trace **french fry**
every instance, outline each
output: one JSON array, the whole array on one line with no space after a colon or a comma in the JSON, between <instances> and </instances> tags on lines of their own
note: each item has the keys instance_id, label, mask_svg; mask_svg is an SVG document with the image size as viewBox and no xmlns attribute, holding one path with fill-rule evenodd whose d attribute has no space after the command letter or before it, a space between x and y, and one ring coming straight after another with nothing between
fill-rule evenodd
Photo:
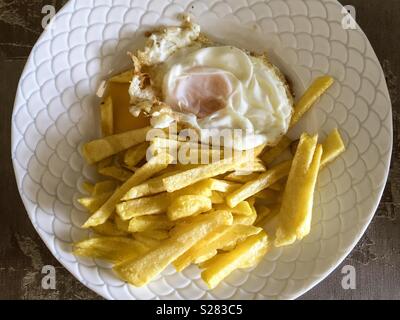
<instances>
[{"instance_id":1,"label":"french fry","mask_svg":"<svg viewBox=\"0 0 400 320\"><path fill-rule=\"evenodd\" d=\"M215 288L218 284L236 269L241 268L245 263L247 268L249 265L248 260L251 260L253 265L261 259L268 251L268 238L265 232L261 231L260 233L249 237L244 241L242 243L238 244L236 248L230 252L219 254L207 262L207 268L202 272L201 276L208 286L211 289Z\"/></svg>"},{"instance_id":2,"label":"french fry","mask_svg":"<svg viewBox=\"0 0 400 320\"><path fill-rule=\"evenodd\" d=\"M95 186L91 183L87 181L84 181L82 184L82 188L83 188L85 192L91 195L93 195L94 187Z\"/></svg>"},{"instance_id":3,"label":"french fry","mask_svg":"<svg viewBox=\"0 0 400 320\"><path fill-rule=\"evenodd\" d=\"M142 255L148 251L148 247L138 241L125 237L96 237L73 244L73 252L75 255L106 260L114 262L119 262Z\"/></svg>"},{"instance_id":4,"label":"french fry","mask_svg":"<svg viewBox=\"0 0 400 320\"><path fill-rule=\"evenodd\" d=\"M249 226L254 224L257 218L257 214L254 212L252 212L252 214L247 216L240 214L234 214L233 217L233 222L234 224L243 225Z\"/></svg>"},{"instance_id":5,"label":"french fry","mask_svg":"<svg viewBox=\"0 0 400 320\"><path fill-rule=\"evenodd\" d=\"M276 232L276 236L274 244L278 247L293 244L296 240L300 240L310 232L311 223L314 191L320 167L320 163L323 150L321 145L317 145L317 136L311 137L306 134L303 134L296 152L283 196L282 204L279 214L279 225Z\"/></svg>"},{"instance_id":6,"label":"french fry","mask_svg":"<svg viewBox=\"0 0 400 320\"><path fill-rule=\"evenodd\" d=\"M246 172L242 171L235 171L231 173L224 177L224 180L226 180L239 183L245 183L255 179L259 176L259 173L253 172L255 173L249 173L247 170Z\"/></svg>"},{"instance_id":7,"label":"french fry","mask_svg":"<svg viewBox=\"0 0 400 320\"><path fill-rule=\"evenodd\" d=\"M114 131L114 127L113 108L113 102L111 96L108 96L101 104L100 108L101 126L102 133L104 137L108 136L113 135Z\"/></svg>"},{"instance_id":8,"label":"french fry","mask_svg":"<svg viewBox=\"0 0 400 320\"><path fill-rule=\"evenodd\" d=\"M114 191L117 188L118 184L116 181L110 180L106 180L97 183L94 185L92 194L95 196L105 193L109 193Z\"/></svg>"},{"instance_id":9,"label":"french fry","mask_svg":"<svg viewBox=\"0 0 400 320\"><path fill-rule=\"evenodd\" d=\"M128 230L133 233L149 231L150 230L167 230L171 229L174 225L174 223L168 219L166 215L163 214L161 215L141 216L136 218L132 218L129 222Z\"/></svg>"},{"instance_id":10,"label":"french fry","mask_svg":"<svg viewBox=\"0 0 400 320\"><path fill-rule=\"evenodd\" d=\"M151 127L147 127L109 136L86 143L83 147L82 151L85 158L88 163L91 164L98 162L106 158L146 141L146 136Z\"/></svg>"},{"instance_id":11,"label":"french fry","mask_svg":"<svg viewBox=\"0 0 400 320\"><path fill-rule=\"evenodd\" d=\"M326 138L322 144L323 154L322 152L321 164L321 168L324 168L327 164L331 162L335 159L341 154L345 151L345 146L338 130L334 129Z\"/></svg>"},{"instance_id":12,"label":"french fry","mask_svg":"<svg viewBox=\"0 0 400 320\"><path fill-rule=\"evenodd\" d=\"M222 225L229 224L232 218L230 213L217 211L206 215L203 220L194 225L188 225L181 229L181 231L144 255L136 259L131 259L114 266L115 272L123 279L135 286L141 286L145 285L166 268L171 263L188 250L199 241L217 228Z\"/></svg>"},{"instance_id":13,"label":"french fry","mask_svg":"<svg viewBox=\"0 0 400 320\"><path fill-rule=\"evenodd\" d=\"M169 177L163 179L164 186L168 192L172 192L183 188L200 181L209 178L231 171L235 170L236 167L252 158L253 155L250 153L242 153L242 154L233 158L229 158L207 165L202 166L185 171Z\"/></svg>"},{"instance_id":14,"label":"french fry","mask_svg":"<svg viewBox=\"0 0 400 320\"><path fill-rule=\"evenodd\" d=\"M187 143L188 142L181 144L181 145L178 151L178 158L181 164L191 164L195 165L202 164L208 164L213 163L219 161L224 158L223 150L219 149L211 148L209 146Z\"/></svg>"},{"instance_id":15,"label":"french fry","mask_svg":"<svg viewBox=\"0 0 400 320\"><path fill-rule=\"evenodd\" d=\"M117 228L122 231L129 233L129 220L123 220L117 215L115 215L114 218L114 222Z\"/></svg>"},{"instance_id":16,"label":"french fry","mask_svg":"<svg viewBox=\"0 0 400 320\"><path fill-rule=\"evenodd\" d=\"M283 136L280 141L277 145L269 149L262 155L261 159L268 165L270 164L282 154L285 150L289 148L289 147L292 142L293 141L286 136Z\"/></svg>"},{"instance_id":17,"label":"french fry","mask_svg":"<svg viewBox=\"0 0 400 320\"><path fill-rule=\"evenodd\" d=\"M110 191L109 193L105 193L95 196L81 198L77 200L89 213L93 213L101 207L109 198L112 194Z\"/></svg>"},{"instance_id":18,"label":"french fry","mask_svg":"<svg viewBox=\"0 0 400 320\"><path fill-rule=\"evenodd\" d=\"M165 187L163 183L163 178L173 175L179 172L180 171L172 171L174 172L169 172L157 177L155 177L147 181L132 188L125 194L121 200L126 201L148 196L167 191L166 190Z\"/></svg>"},{"instance_id":19,"label":"french fry","mask_svg":"<svg viewBox=\"0 0 400 320\"><path fill-rule=\"evenodd\" d=\"M147 237L157 240L164 240L168 238L169 238L169 232L166 230L148 230L150 231L145 231L141 233L140 234Z\"/></svg>"},{"instance_id":20,"label":"french fry","mask_svg":"<svg viewBox=\"0 0 400 320\"><path fill-rule=\"evenodd\" d=\"M300 119L311 107L325 91L329 89L330 86L334 83L334 79L329 76L323 76L316 79L300 99L295 105L290 125L292 128Z\"/></svg>"},{"instance_id":21,"label":"french fry","mask_svg":"<svg viewBox=\"0 0 400 320\"><path fill-rule=\"evenodd\" d=\"M109 81L115 83L130 83L135 73L135 71L133 70L129 70L122 73L116 75L112 77Z\"/></svg>"},{"instance_id":22,"label":"french fry","mask_svg":"<svg viewBox=\"0 0 400 320\"><path fill-rule=\"evenodd\" d=\"M234 249L237 245L245 240L250 236L260 233L263 229L261 228L250 225L234 224L217 240L221 243L218 245L218 249L224 251L230 251ZM197 264L207 261L204 259L198 259L194 262Z\"/></svg>"},{"instance_id":23,"label":"french fry","mask_svg":"<svg viewBox=\"0 0 400 320\"><path fill-rule=\"evenodd\" d=\"M205 196L197 195L184 195L178 197L174 199L168 208L167 213L168 218L172 221L191 216L197 215L201 213L206 212L212 209L212 204L211 199Z\"/></svg>"},{"instance_id":24,"label":"french fry","mask_svg":"<svg viewBox=\"0 0 400 320\"><path fill-rule=\"evenodd\" d=\"M136 233L133 238L142 243L147 247L149 248L153 248L159 246L161 243L161 241L147 236L142 233Z\"/></svg>"},{"instance_id":25,"label":"french fry","mask_svg":"<svg viewBox=\"0 0 400 320\"><path fill-rule=\"evenodd\" d=\"M126 236L128 233L124 231L119 229L114 223L110 221L106 221L105 223L97 226L93 227L93 230L97 233L104 236Z\"/></svg>"},{"instance_id":26,"label":"french fry","mask_svg":"<svg viewBox=\"0 0 400 320\"><path fill-rule=\"evenodd\" d=\"M141 183L145 181L158 172L166 168L173 160L171 156L167 154L161 154L158 156L154 157L148 161L145 165L140 168L121 186L117 189L107 201L103 204L101 208L96 211L83 226L85 228L92 227L103 223L108 220L108 219L114 211L115 207L120 200L132 187Z\"/></svg>"},{"instance_id":27,"label":"french fry","mask_svg":"<svg viewBox=\"0 0 400 320\"><path fill-rule=\"evenodd\" d=\"M165 213L167 209L170 204L170 195L166 193L163 193L158 195L150 197L131 200L117 204L116 209L117 214L124 220L128 220L135 217Z\"/></svg>"},{"instance_id":28,"label":"french fry","mask_svg":"<svg viewBox=\"0 0 400 320\"><path fill-rule=\"evenodd\" d=\"M231 208L225 204L216 204L212 207L217 210L225 210L229 211L234 214L242 215L247 216L251 216L253 215L253 211L250 205L247 201L243 201L233 208Z\"/></svg>"},{"instance_id":29,"label":"french fry","mask_svg":"<svg viewBox=\"0 0 400 320\"><path fill-rule=\"evenodd\" d=\"M181 271L193 263L198 264L202 263L217 255L218 250L229 247L230 248L235 247L237 243L238 243L250 236L259 233L263 229L250 226L238 225L234 225L232 226L223 226L207 236L202 240L196 244L181 256L173 262L175 269L179 272Z\"/></svg>"},{"instance_id":30,"label":"french fry","mask_svg":"<svg viewBox=\"0 0 400 320\"><path fill-rule=\"evenodd\" d=\"M325 139L322 144L323 152L321 160L320 169L323 169L326 165L334 160L341 154L345 151L345 146L341 136L338 129L334 129ZM299 143L299 141L295 141L292 145L291 149L293 154L295 154Z\"/></svg>"},{"instance_id":31,"label":"french fry","mask_svg":"<svg viewBox=\"0 0 400 320\"><path fill-rule=\"evenodd\" d=\"M260 159L255 159L255 160L243 163L235 169L237 170L235 171L250 172L264 172L266 171L266 167L265 166Z\"/></svg>"},{"instance_id":32,"label":"french fry","mask_svg":"<svg viewBox=\"0 0 400 320\"><path fill-rule=\"evenodd\" d=\"M108 157L98 162L97 163L97 170L101 170L102 169L113 165L114 163L114 158L115 157L111 156L109 157Z\"/></svg>"},{"instance_id":33,"label":"french fry","mask_svg":"<svg viewBox=\"0 0 400 320\"><path fill-rule=\"evenodd\" d=\"M212 189L214 182L210 179L206 179L196 183L179 190L176 191L172 193L170 193L172 198L173 198L186 195L198 195L206 197L211 197L212 195Z\"/></svg>"},{"instance_id":34,"label":"french fry","mask_svg":"<svg viewBox=\"0 0 400 320\"><path fill-rule=\"evenodd\" d=\"M221 194L220 192L216 191L212 191L212 194L210 198L212 202L212 204L224 204L225 202L224 198Z\"/></svg>"},{"instance_id":35,"label":"french fry","mask_svg":"<svg viewBox=\"0 0 400 320\"><path fill-rule=\"evenodd\" d=\"M132 168L135 166L142 160L146 157L146 153L149 146L148 142L144 142L131 148L126 151L124 155L124 163L128 168Z\"/></svg>"},{"instance_id":36,"label":"french fry","mask_svg":"<svg viewBox=\"0 0 400 320\"><path fill-rule=\"evenodd\" d=\"M121 182L123 182L127 180L132 176L132 172L116 166L108 166L110 167L105 167L98 170L99 174L103 175L104 176L113 178Z\"/></svg>"},{"instance_id":37,"label":"french fry","mask_svg":"<svg viewBox=\"0 0 400 320\"><path fill-rule=\"evenodd\" d=\"M242 186L238 189L227 195L226 199L226 203L232 208L244 200L267 188L279 180L287 175L290 169L291 161L286 161L270 169L264 173L260 174L258 178L254 180L248 182Z\"/></svg>"},{"instance_id":38,"label":"french fry","mask_svg":"<svg viewBox=\"0 0 400 320\"><path fill-rule=\"evenodd\" d=\"M217 179L213 179L212 177L211 182L211 188L213 191L217 191L225 193L226 192L231 192L237 189L242 185L237 183L233 183L230 181L223 180Z\"/></svg>"}]
</instances>

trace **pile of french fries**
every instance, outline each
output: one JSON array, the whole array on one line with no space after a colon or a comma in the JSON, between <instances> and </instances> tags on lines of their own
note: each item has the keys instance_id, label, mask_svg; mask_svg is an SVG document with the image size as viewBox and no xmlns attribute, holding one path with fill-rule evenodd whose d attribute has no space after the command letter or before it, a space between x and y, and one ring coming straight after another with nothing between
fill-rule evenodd
<instances>
[{"instance_id":1,"label":"pile of french fries","mask_svg":"<svg viewBox=\"0 0 400 320\"><path fill-rule=\"evenodd\" d=\"M230 157L223 157L206 165L174 163L174 158L168 151L171 146L185 147L186 142L173 139L156 138L146 142L146 135L151 128L142 128L119 134L113 134L112 98L107 97L101 105L102 130L104 137L84 145L83 154L87 162L97 166L98 172L108 179L95 183L85 182L83 186L88 194L78 202L91 214L83 227L93 229L95 237L74 244L73 251L77 255L107 260L113 263L117 275L134 286L144 286L171 264L180 272L194 263L202 270L202 278L211 289L216 287L219 283L236 269L254 267L273 246L287 246L305 237L310 231L314 192L319 171L346 150L338 130L334 129L320 145L317 135L302 134L297 142L284 136L276 146L237 153ZM295 125L314 103L334 83L331 77L321 77L315 81L295 107L291 125ZM275 234L267 234L263 228L274 216L278 222ZM284 152L292 154L289 160L278 161ZM213 155L213 149L201 147L208 157ZM119 81L130 81L123 75L115 79ZM147 157L150 149L151 157Z\"/></svg>"}]
</instances>

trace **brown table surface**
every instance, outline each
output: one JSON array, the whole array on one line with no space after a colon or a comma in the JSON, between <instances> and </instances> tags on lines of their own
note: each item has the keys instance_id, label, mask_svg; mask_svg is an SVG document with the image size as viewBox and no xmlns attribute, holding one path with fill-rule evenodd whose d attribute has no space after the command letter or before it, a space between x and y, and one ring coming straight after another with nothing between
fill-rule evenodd
<instances>
[{"instance_id":1,"label":"brown table surface","mask_svg":"<svg viewBox=\"0 0 400 320\"><path fill-rule=\"evenodd\" d=\"M66 270L62 267L50 253L35 231L30 222L20 199L15 180L11 161L10 148L11 117L18 80L32 47L41 33L42 7L46 4L54 5L58 10L66 0L0 0L0 137L1 141L0 164L0 299L99 299L100 297L82 285ZM394 147L391 171L384 195L372 223L355 249L333 273L318 285L303 296L302 299L400 299L400 155L399 151L400 137L399 127L400 108L399 89L400 61L399 57L400 21L400 0L346 0L341 3L354 5L357 11L357 20L369 38L383 66L386 76L393 104L394 132ZM41 288L41 270L44 265L56 265L57 285L56 290L45 290ZM343 265L351 265L355 267L357 278L357 288L353 290L343 290L341 284L342 277L341 270Z\"/></svg>"}]
</instances>

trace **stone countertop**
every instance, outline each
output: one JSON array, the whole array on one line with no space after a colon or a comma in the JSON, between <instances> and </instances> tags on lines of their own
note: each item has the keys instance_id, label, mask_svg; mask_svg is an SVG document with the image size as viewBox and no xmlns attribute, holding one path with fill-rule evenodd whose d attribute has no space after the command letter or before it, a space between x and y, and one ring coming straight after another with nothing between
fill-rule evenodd
<instances>
[{"instance_id":1,"label":"stone countertop","mask_svg":"<svg viewBox=\"0 0 400 320\"><path fill-rule=\"evenodd\" d=\"M66 270L52 256L31 225L19 196L12 167L10 151L11 118L14 99L19 78L31 49L41 32L42 9L44 5L52 5L59 9L66 0L0 0L0 104L1 108L0 127L1 148L0 157L0 176L2 180L0 190L0 299L99 299L100 297L82 285ZM355 6L357 15L356 19L370 40L381 62L385 72L393 105L394 137L394 148L390 176L381 202L373 220L359 244L338 268L327 278L314 288L304 295L301 299L400 299L400 148L400 134L399 130L400 120L399 78L400 70L399 48L396 44L400 38L400 1L396 0L377 1L373 0L342 0L342 4ZM55 290L44 290L41 286L41 270L44 265L52 265L56 267L57 285ZM341 271L346 264L356 268L356 290L344 290L341 285L343 275Z\"/></svg>"}]
</instances>

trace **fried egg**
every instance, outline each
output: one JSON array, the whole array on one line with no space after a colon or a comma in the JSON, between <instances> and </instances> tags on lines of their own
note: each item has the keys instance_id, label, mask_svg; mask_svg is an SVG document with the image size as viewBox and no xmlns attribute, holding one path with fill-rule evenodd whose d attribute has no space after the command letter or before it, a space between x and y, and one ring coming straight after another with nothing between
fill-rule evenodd
<instances>
[{"instance_id":1,"label":"fried egg","mask_svg":"<svg viewBox=\"0 0 400 320\"><path fill-rule=\"evenodd\" d=\"M159 92L157 97L173 111L169 113L157 112L152 113L152 125L159 128L167 127L177 119L195 129L199 132L202 140L208 141L219 132L228 130L242 133L231 135L232 139L224 140L224 146L244 150L256 147L262 144L275 145L284 134L288 131L293 108L293 99L285 79L277 68L267 61L264 56L254 56L241 49L231 46L205 45L196 41L200 27L187 27L178 32L176 27L171 34L164 30L164 35L169 34L168 39L169 45L164 44L162 39L153 39L148 47L138 55L142 61L149 61L155 57L157 62L150 68L151 82L155 92ZM169 48L164 54L159 52L164 48Z\"/></svg>"}]
</instances>

